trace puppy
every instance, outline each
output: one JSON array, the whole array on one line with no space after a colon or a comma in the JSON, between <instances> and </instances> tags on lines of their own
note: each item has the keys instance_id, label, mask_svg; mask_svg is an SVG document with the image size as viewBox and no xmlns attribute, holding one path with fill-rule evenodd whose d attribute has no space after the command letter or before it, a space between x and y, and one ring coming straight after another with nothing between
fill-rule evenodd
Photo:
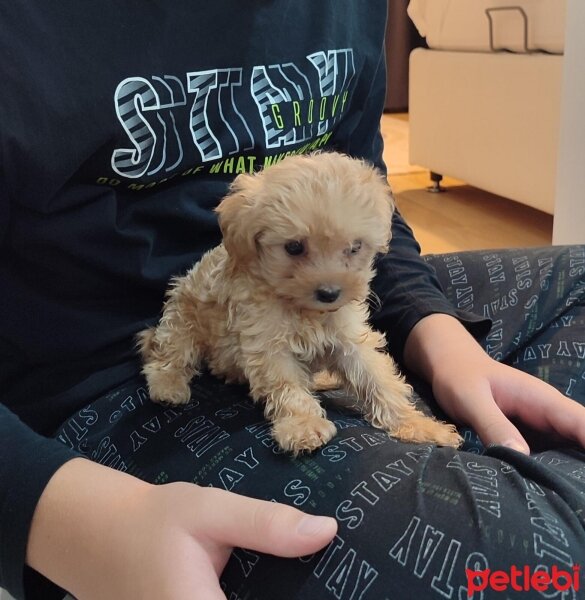
<instances>
[{"instance_id":1,"label":"puppy","mask_svg":"<svg viewBox=\"0 0 585 600\"><path fill-rule=\"evenodd\" d=\"M254 175L240 174L217 209L224 242L207 253L185 276L173 279L158 327L139 333L139 347L152 400L173 404L187 403L190 398L190 382L205 362L212 373L230 382L249 383L251 398L264 404L264 414L272 424L272 435L281 447L295 455L323 446L337 431L312 391L312 375L323 370L335 374L356 399L356 407L369 422L402 440L456 446L462 442L454 427L434 420L415 409L411 400L412 389L399 374L392 358L384 353L385 337L368 326L367 301L375 254L388 250L393 202L384 177L365 163L334 152L290 157Z\"/></svg>"}]
</instances>

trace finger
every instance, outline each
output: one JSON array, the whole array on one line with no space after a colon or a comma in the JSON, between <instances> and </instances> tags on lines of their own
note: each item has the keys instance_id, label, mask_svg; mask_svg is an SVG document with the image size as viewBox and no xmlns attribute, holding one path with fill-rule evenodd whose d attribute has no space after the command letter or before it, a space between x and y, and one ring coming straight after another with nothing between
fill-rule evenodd
<instances>
[{"instance_id":1,"label":"finger","mask_svg":"<svg viewBox=\"0 0 585 600\"><path fill-rule=\"evenodd\" d=\"M554 432L566 440L575 441L585 448L585 408L576 402L564 396L555 390L551 392L547 390L540 396L533 396L532 407L523 407L518 410L519 417L528 425L537 429Z\"/></svg>"},{"instance_id":2,"label":"finger","mask_svg":"<svg viewBox=\"0 0 585 600\"><path fill-rule=\"evenodd\" d=\"M481 386L475 386L474 392L470 394L468 389L468 396L473 399L459 402L459 417L476 431L485 446L496 444L506 446L528 455L531 449L520 432L499 407L494 398L491 387L487 383Z\"/></svg>"},{"instance_id":3,"label":"finger","mask_svg":"<svg viewBox=\"0 0 585 600\"><path fill-rule=\"evenodd\" d=\"M472 426L478 434L483 444L487 446L495 444L505 446L528 455L530 454L530 448L523 436L513 423L504 415L494 402L493 406L478 413L476 421Z\"/></svg>"},{"instance_id":4,"label":"finger","mask_svg":"<svg viewBox=\"0 0 585 600\"><path fill-rule=\"evenodd\" d=\"M577 442L583 447L585 447L585 408L576 402L567 398L563 397L563 401L556 410L549 410L548 419L553 429L566 439L572 440Z\"/></svg>"},{"instance_id":5,"label":"finger","mask_svg":"<svg viewBox=\"0 0 585 600\"><path fill-rule=\"evenodd\" d=\"M552 432L567 440L575 441L585 448L585 407L562 394L548 383L520 372L514 372L506 383L507 393L505 399L499 398L503 395L496 392L498 396L498 403L509 416L516 417L529 426L536 430Z\"/></svg>"},{"instance_id":6,"label":"finger","mask_svg":"<svg viewBox=\"0 0 585 600\"><path fill-rule=\"evenodd\" d=\"M207 511L205 515L199 515L204 526L202 533L219 542L284 557L295 557L314 553L332 540L337 530L337 523L333 518L313 516L286 505L258 500L219 490L207 490L199 510Z\"/></svg>"}]
</instances>

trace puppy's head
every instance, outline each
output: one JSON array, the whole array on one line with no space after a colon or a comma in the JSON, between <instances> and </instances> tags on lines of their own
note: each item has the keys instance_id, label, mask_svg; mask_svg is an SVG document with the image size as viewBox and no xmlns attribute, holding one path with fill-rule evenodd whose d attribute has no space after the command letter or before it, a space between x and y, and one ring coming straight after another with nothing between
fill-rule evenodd
<instances>
[{"instance_id":1,"label":"puppy's head","mask_svg":"<svg viewBox=\"0 0 585 600\"><path fill-rule=\"evenodd\" d=\"M363 301L369 293L369 283L373 275L373 260L376 254L387 250L391 234L391 218L394 207L390 190L380 173L365 163L337 153L322 153L290 157L254 175L241 175L234 181L230 193L217 208L226 250L236 268L243 269L263 281L278 298L298 308L325 312L335 310L352 300Z\"/></svg>"}]
</instances>

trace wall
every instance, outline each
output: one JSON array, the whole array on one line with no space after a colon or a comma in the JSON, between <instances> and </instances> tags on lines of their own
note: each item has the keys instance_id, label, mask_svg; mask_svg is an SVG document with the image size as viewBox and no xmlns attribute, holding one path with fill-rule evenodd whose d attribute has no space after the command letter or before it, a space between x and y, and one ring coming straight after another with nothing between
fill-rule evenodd
<instances>
[{"instance_id":1,"label":"wall","mask_svg":"<svg viewBox=\"0 0 585 600\"><path fill-rule=\"evenodd\" d=\"M567 18L561 116L561 124L553 237L553 244L585 243L585 65L585 2L581 0L567 0Z\"/></svg>"}]
</instances>

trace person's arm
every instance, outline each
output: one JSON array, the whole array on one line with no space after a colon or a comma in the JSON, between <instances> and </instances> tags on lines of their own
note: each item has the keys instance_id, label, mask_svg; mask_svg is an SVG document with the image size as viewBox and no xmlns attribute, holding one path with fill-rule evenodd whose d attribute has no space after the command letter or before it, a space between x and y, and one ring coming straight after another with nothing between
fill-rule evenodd
<instances>
[{"instance_id":1,"label":"person's arm","mask_svg":"<svg viewBox=\"0 0 585 600\"><path fill-rule=\"evenodd\" d=\"M282 556L299 556L317 551L332 539L336 531L336 521L330 518L313 518L295 509L189 484L152 485L80 457L58 441L37 435L0 403L0 438L2 442L2 458L0 465L0 585L18 599L25 598L25 564L81 599L126 598L224 598L217 581L234 545ZM53 594L54 589L43 589L43 594Z\"/></svg>"},{"instance_id":2,"label":"person's arm","mask_svg":"<svg viewBox=\"0 0 585 600\"><path fill-rule=\"evenodd\" d=\"M27 563L81 600L124 598L128 600L147 600L151 598L226 600L219 584L219 577L234 546L241 547L285 557L297 557L315 552L331 541L337 530L336 520L328 517L313 517L289 506L249 498L221 490L184 483L174 483L156 486L143 482L131 476L80 458L69 462L57 471L42 494L33 518L27 553Z\"/></svg>"},{"instance_id":3,"label":"person's arm","mask_svg":"<svg viewBox=\"0 0 585 600\"><path fill-rule=\"evenodd\" d=\"M8 590L13 596L20 598L24 597L23 575L25 556L30 524L37 502L44 488L55 472L64 464L78 455L62 444L39 435L34 432L6 407L0 403L0 436L2 451L0 468L0 586Z\"/></svg>"},{"instance_id":4,"label":"person's arm","mask_svg":"<svg viewBox=\"0 0 585 600\"><path fill-rule=\"evenodd\" d=\"M433 268L422 259L420 247L411 229L396 209L392 222L392 238L389 252L378 257L376 264L376 275L372 284L372 290L380 300L380 307L372 311L370 322L375 328L387 334L388 347L391 353L397 360L402 361L405 343L413 327L422 319L432 314L448 314L458 320L476 337L489 332L490 321L474 314L457 310L445 296ZM383 111L386 88L386 72L384 50L382 47L373 75L371 87L365 95L368 101L360 108L361 118L356 123L350 135L351 142L346 150L350 155L367 160L383 173L387 173L383 157L383 140L380 130L380 121Z\"/></svg>"},{"instance_id":5,"label":"person's arm","mask_svg":"<svg viewBox=\"0 0 585 600\"><path fill-rule=\"evenodd\" d=\"M388 253L379 257L376 266L376 276L371 287L380 300L380 308L372 312L371 321L374 327L386 333L389 351L399 362L403 362L404 347L411 331L421 319L434 314L448 315L460 323L475 338L488 333L491 324L490 320L474 314L456 309L444 294L433 268L425 262L420 253L420 247L411 229L399 213L394 212L392 230L393 235Z\"/></svg>"}]
</instances>

